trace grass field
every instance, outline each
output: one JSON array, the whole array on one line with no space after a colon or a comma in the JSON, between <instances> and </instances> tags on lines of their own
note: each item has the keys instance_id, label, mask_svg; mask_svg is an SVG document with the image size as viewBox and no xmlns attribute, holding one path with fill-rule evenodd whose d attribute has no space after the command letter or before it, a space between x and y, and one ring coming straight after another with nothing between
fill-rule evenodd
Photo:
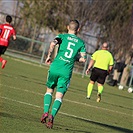
<instances>
[{"instance_id":1,"label":"grass field","mask_svg":"<svg viewBox=\"0 0 133 133\"><path fill-rule=\"evenodd\" d=\"M6 56L5 57L8 61L7 65L4 70L0 69L0 133L111 133L129 133L133 132L133 93L129 94L126 89L124 90L118 90L117 87L111 87L105 84L105 88L102 97L102 101L99 103L96 102L97 87L95 86L90 100L86 99L86 87L89 81L89 77L81 78L81 75L73 74L71 82L69 89L64 98L62 106L54 121L54 125L53 129L47 129L44 125L40 123L40 119L42 115L43 111L43 98L46 88L45 84L47 76L48 67L26 62Z\"/></svg>"}]
</instances>

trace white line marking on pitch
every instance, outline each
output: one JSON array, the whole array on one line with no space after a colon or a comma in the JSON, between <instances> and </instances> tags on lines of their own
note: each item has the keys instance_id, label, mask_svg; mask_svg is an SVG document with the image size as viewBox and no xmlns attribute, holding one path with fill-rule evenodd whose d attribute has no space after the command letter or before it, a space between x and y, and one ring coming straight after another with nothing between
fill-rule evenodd
<instances>
[{"instance_id":1,"label":"white line marking on pitch","mask_svg":"<svg viewBox=\"0 0 133 133\"><path fill-rule=\"evenodd\" d=\"M68 99L63 98L65 99L62 100L66 101L80 105L84 105L90 107L99 109L111 112L120 114L124 115L131 116L133 117L133 115L121 112L112 110L105 108L100 107L91 105L86 103L76 102L78 101L72 101ZM31 91L24 89L18 88L11 86L9 86L1 84L0 85L3 86L14 89L18 90L23 91L34 94L41 95L43 96L45 94L34 92L35 91Z\"/></svg>"},{"instance_id":2,"label":"white line marking on pitch","mask_svg":"<svg viewBox=\"0 0 133 133\"><path fill-rule=\"evenodd\" d=\"M43 109L41 106L35 105L28 103L16 100L9 98L0 96L0 98L7 100L9 100L13 102L15 102L26 105L33 107L34 107L38 108ZM59 113L67 116L71 116L77 118L85 120L92 121L92 120L81 117L74 115L66 113L59 111ZM97 122L99 121L94 121Z\"/></svg>"}]
</instances>

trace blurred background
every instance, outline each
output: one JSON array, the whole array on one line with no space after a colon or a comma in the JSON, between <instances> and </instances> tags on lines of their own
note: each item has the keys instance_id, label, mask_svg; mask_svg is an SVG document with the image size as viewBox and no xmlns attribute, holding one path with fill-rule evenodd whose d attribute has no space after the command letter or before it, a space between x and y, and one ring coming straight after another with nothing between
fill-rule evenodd
<instances>
[{"instance_id":1,"label":"blurred background","mask_svg":"<svg viewBox=\"0 0 133 133\"><path fill-rule=\"evenodd\" d=\"M84 78L84 74L92 53L99 49L102 43L105 41L109 42L110 46L110 52L114 55L115 64L114 69L107 79L107 83L112 86L132 87L133 83L133 71L132 73L133 57L133 4L132 0L38 0L0 0L0 23L5 23L5 18L7 14L11 15L13 18L12 26L13 25L17 33L17 39L15 42L10 39L10 44L7 51L6 51L5 55L9 55L18 58L38 63L41 65L45 65L44 62L46 58L50 42L53 40L56 35L60 33L67 32L66 27L68 23L72 19L76 19L80 22L81 28L80 32L77 34L85 41L87 52L87 62L84 64L76 62L74 68L74 72L82 74ZM56 54L56 49L53 57L53 59ZM117 69L121 67L121 71Z\"/></svg>"}]
</instances>

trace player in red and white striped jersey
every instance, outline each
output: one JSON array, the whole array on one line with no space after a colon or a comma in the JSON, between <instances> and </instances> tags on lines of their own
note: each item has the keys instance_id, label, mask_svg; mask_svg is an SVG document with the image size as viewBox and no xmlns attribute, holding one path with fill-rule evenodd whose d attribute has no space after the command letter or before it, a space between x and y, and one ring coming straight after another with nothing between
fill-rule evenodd
<instances>
[{"instance_id":1,"label":"player in red and white striped jersey","mask_svg":"<svg viewBox=\"0 0 133 133\"><path fill-rule=\"evenodd\" d=\"M3 69L5 66L7 62L7 61L2 58L1 55L4 54L9 44L10 37L12 36L14 41L15 39L16 41L16 33L14 29L10 24L12 21L12 17L9 15L7 15L6 18L6 23L4 24L0 24L0 61L2 64L1 68Z\"/></svg>"}]
</instances>

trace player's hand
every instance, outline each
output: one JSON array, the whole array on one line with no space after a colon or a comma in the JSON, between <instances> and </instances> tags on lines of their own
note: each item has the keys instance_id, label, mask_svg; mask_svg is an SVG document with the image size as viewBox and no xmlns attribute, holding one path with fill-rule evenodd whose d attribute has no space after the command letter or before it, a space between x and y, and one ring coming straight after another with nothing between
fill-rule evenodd
<instances>
[{"instance_id":1,"label":"player's hand","mask_svg":"<svg viewBox=\"0 0 133 133\"><path fill-rule=\"evenodd\" d=\"M86 71L86 75L89 74L90 70L91 69L87 69Z\"/></svg>"},{"instance_id":2,"label":"player's hand","mask_svg":"<svg viewBox=\"0 0 133 133\"><path fill-rule=\"evenodd\" d=\"M46 61L44 62L48 65L50 65L52 62L50 57L47 57Z\"/></svg>"},{"instance_id":3,"label":"player's hand","mask_svg":"<svg viewBox=\"0 0 133 133\"><path fill-rule=\"evenodd\" d=\"M111 72L110 68L107 72L107 74L108 76Z\"/></svg>"}]
</instances>

